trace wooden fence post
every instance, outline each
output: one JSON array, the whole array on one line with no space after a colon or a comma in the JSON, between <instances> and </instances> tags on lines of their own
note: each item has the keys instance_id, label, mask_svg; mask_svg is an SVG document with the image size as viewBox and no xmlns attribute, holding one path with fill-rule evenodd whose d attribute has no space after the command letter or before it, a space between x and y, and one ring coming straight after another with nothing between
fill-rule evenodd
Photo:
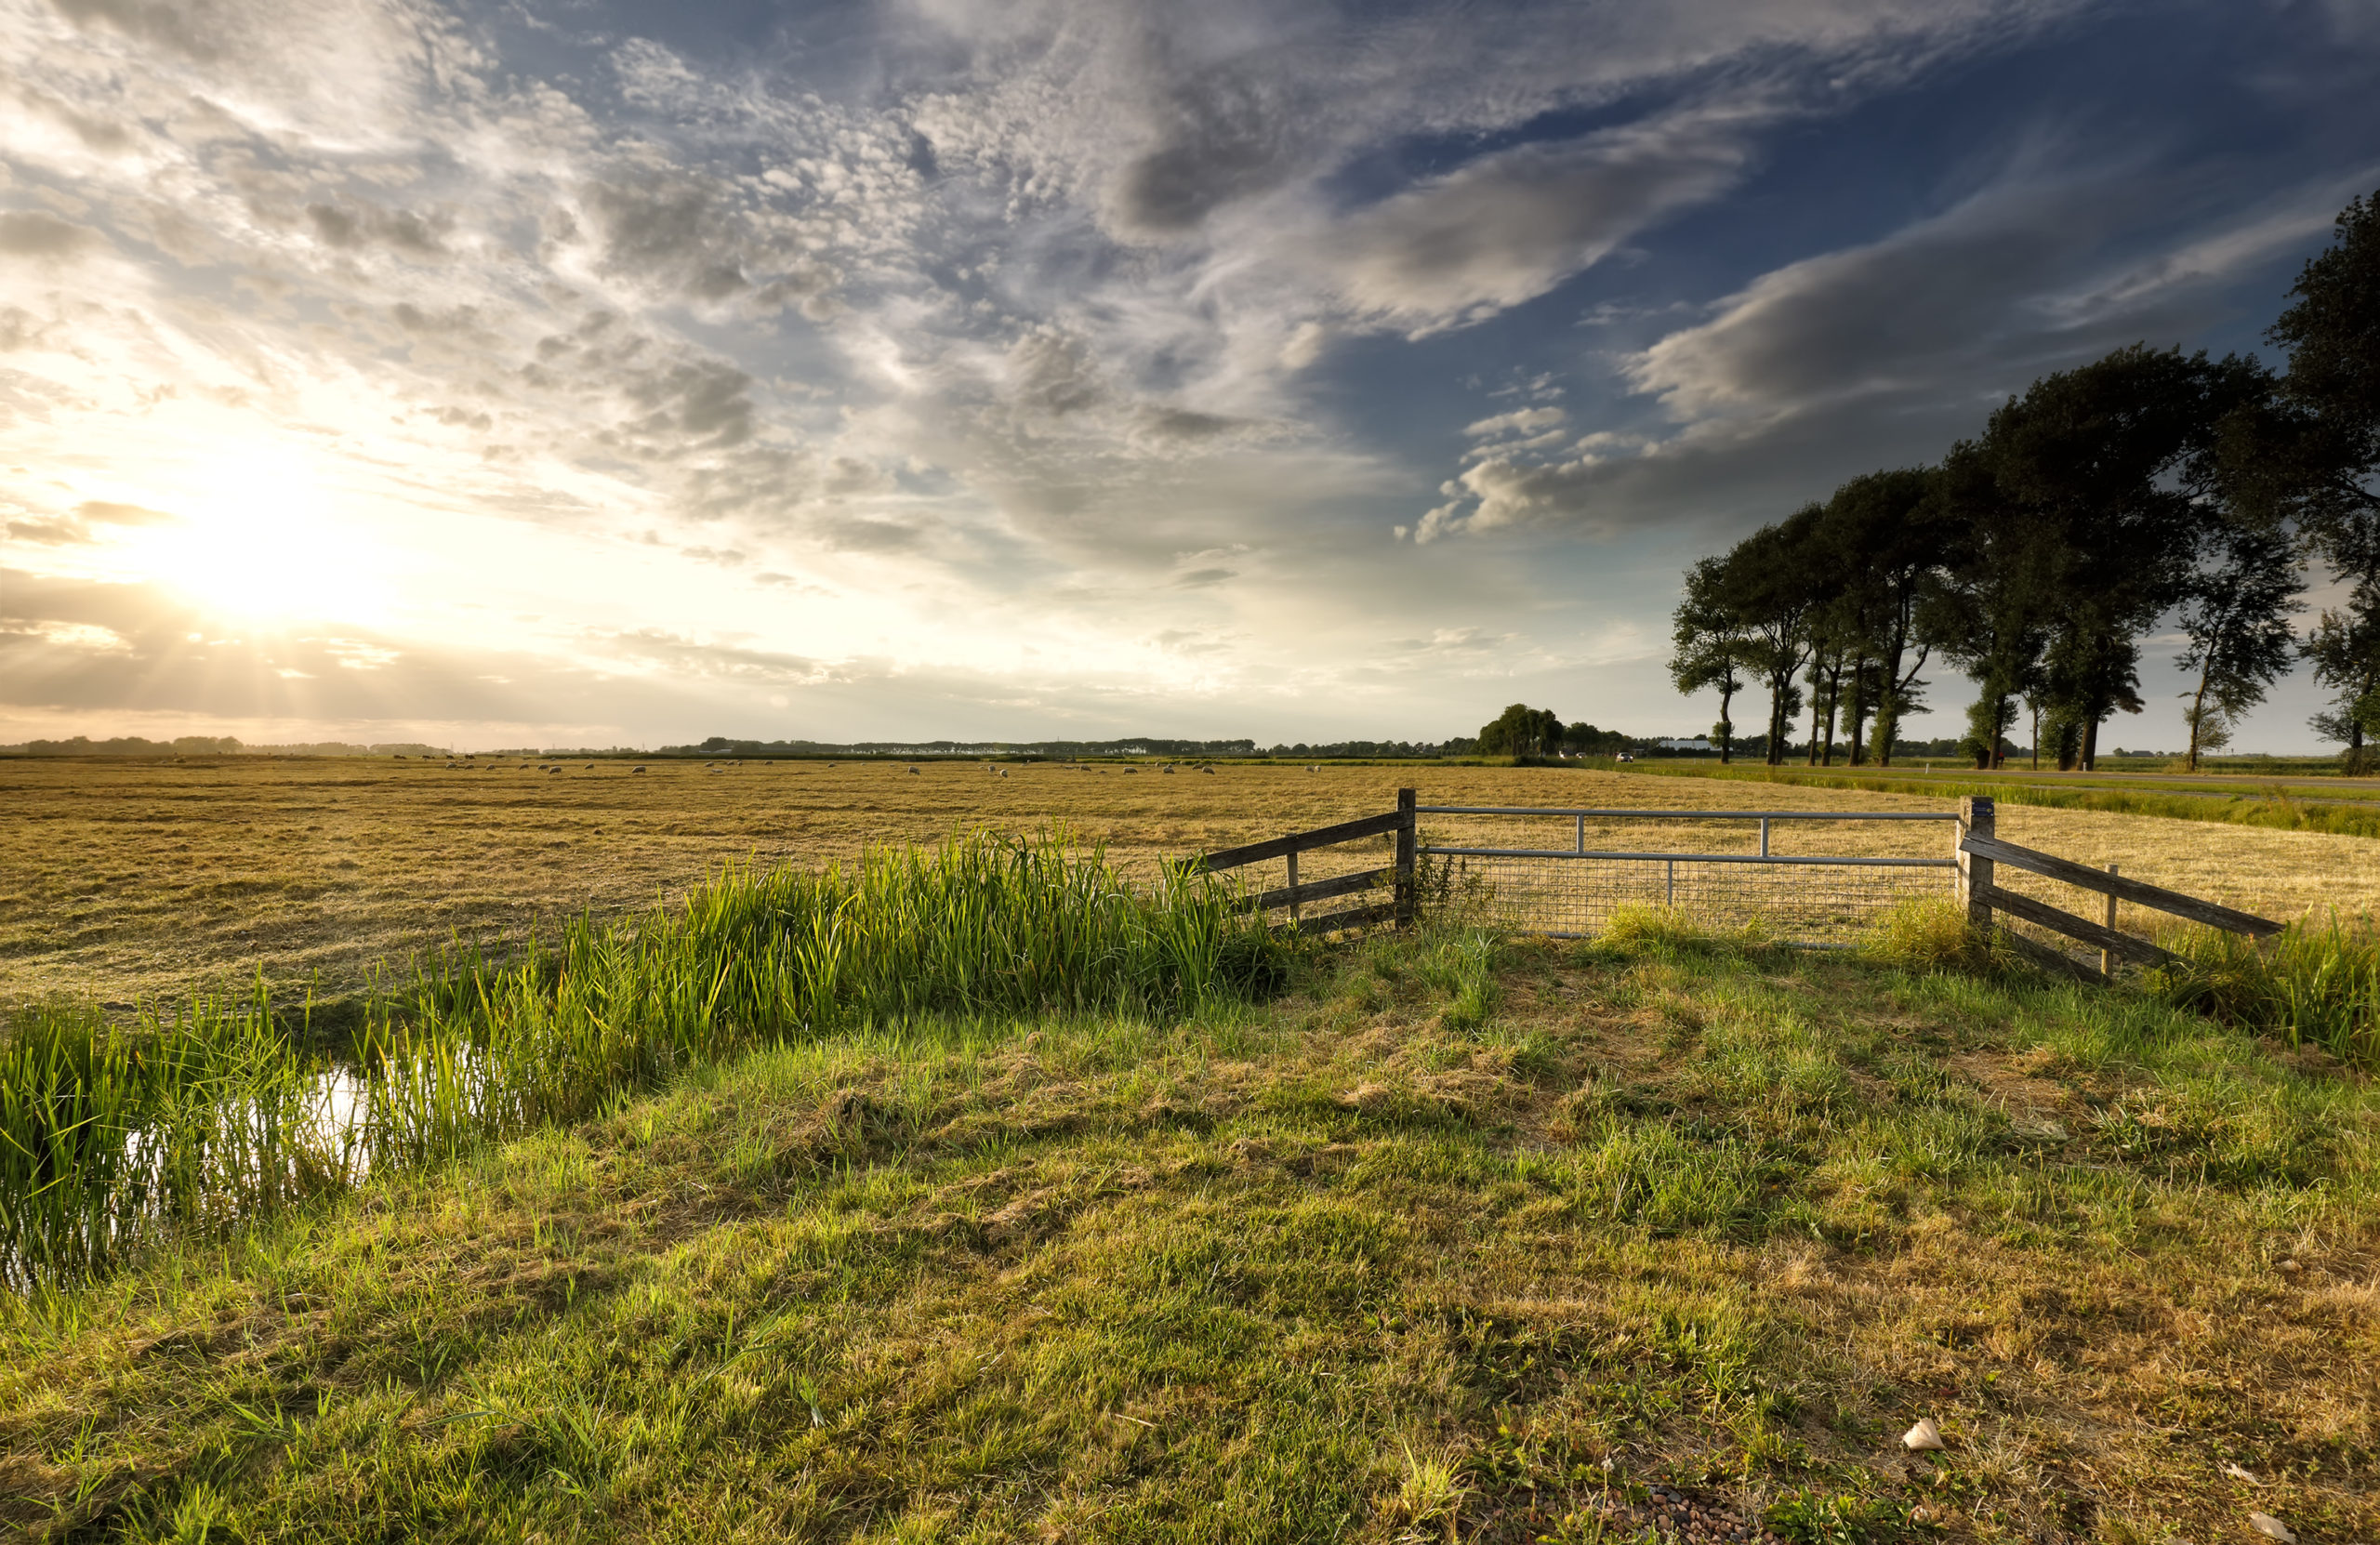
<instances>
[{"instance_id":1,"label":"wooden fence post","mask_svg":"<svg viewBox=\"0 0 2380 1545\"><path fill-rule=\"evenodd\" d=\"M2118 919L2118 897L2111 891L2107 894L2105 905L2105 925L2111 931L2116 931ZM2103 947L2099 956L2099 965L2102 975L2111 977L2115 970L2115 957ZM2108 875L2116 876L2120 873L2118 865L2110 864L2106 866Z\"/></svg>"},{"instance_id":2,"label":"wooden fence post","mask_svg":"<svg viewBox=\"0 0 2380 1545\"><path fill-rule=\"evenodd\" d=\"M1958 864L1959 895L1971 926L1988 931L1991 924L1991 910L1987 898L1993 883L1993 861L1964 852L1961 844L1968 835L1989 839L1995 836L1995 809L1992 798L1969 796L1961 799L1960 818L1953 829L1954 856Z\"/></svg>"},{"instance_id":3,"label":"wooden fence post","mask_svg":"<svg viewBox=\"0 0 2380 1545\"><path fill-rule=\"evenodd\" d=\"M1416 789L1408 787L1398 789L1397 808L1400 823L1396 828L1395 889L1395 926L1403 930L1414 925L1418 911L1418 891L1416 874L1417 828L1416 824Z\"/></svg>"}]
</instances>

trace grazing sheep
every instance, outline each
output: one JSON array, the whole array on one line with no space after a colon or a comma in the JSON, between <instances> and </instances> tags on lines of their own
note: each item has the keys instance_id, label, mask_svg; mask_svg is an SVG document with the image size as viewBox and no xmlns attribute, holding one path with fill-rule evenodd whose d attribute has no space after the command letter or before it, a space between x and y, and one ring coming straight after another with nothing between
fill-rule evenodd
<instances>
[{"instance_id":1,"label":"grazing sheep","mask_svg":"<svg viewBox=\"0 0 2380 1545\"><path fill-rule=\"evenodd\" d=\"M641 765L632 769L632 774L641 774L646 772L646 768Z\"/></svg>"},{"instance_id":2,"label":"grazing sheep","mask_svg":"<svg viewBox=\"0 0 2380 1545\"><path fill-rule=\"evenodd\" d=\"M919 771L916 766L912 765L906 768L906 771L909 775L919 775Z\"/></svg>"}]
</instances>

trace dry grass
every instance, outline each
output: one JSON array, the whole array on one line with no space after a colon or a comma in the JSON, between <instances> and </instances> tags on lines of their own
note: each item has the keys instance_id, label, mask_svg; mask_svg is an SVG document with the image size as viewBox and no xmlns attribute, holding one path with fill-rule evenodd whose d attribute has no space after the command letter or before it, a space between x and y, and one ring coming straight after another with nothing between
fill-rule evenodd
<instances>
[{"instance_id":1,"label":"dry grass","mask_svg":"<svg viewBox=\"0 0 2380 1545\"><path fill-rule=\"evenodd\" d=\"M934 841L958 825L1074 824L1132 865L1388 808L1401 784L1419 786L1424 802L1657 808L1941 809L1948 802L1906 795L1673 779L1562 769L1413 766L1300 768L1220 764L1212 774L1028 763L994 777L972 764L744 763L718 772L692 762L568 764L568 772L447 772L436 761L227 759L215 763L38 760L1 761L0 1008L49 996L177 998L263 973L282 984L317 977L332 996L352 991L372 968L447 938L510 932L585 908L610 915L685 891L723 862L754 854L803 860L850 854L872 839ZM1999 829L2007 839L2283 918L2315 908L2380 906L2380 844L2359 839L2074 811L2003 807ZM1778 828L1777 852L1930 852L1947 840L1938 826ZM1571 825L1482 822L1462 824L1462 835L1567 845ZM1710 851L1748 848L1749 827L1711 823L1661 837ZM2042 881L2043 897L2082 910L2082 899ZM1368 850L1333 855L1342 866L1380 862ZM1619 836L1591 827L1591 844Z\"/></svg>"}]
</instances>

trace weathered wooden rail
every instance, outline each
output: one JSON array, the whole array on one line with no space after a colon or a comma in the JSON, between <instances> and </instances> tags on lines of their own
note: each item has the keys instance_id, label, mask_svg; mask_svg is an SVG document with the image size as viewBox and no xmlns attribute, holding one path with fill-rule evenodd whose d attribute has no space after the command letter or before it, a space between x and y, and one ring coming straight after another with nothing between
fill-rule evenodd
<instances>
[{"instance_id":1,"label":"weathered wooden rail","mask_svg":"<svg viewBox=\"0 0 2380 1545\"><path fill-rule=\"evenodd\" d=\"M1960 893L1973 926L1990 930L1994 912L2044 928L2100 951L2097 970L2058 949L2009 930L2003 933L2021 954L2050 969L2102 983L2110 977L2117 960L2147 966L2177 963L2179 958L2153 943L2118 931L2116 903L2126 901L2217 929L2260 938L2283 931L2284 924L2119 875L2112 865L2106 871L1999 839L1995 834L1995 806L1989 797L1963 798L1955 845ZM2106 920L2100 923L1997 885L1994 872L2001 864L2107 896Z\"/></svg>"},{"instance_id":2,"label":"weathered wooden rail","mask_svg":"<svg viewBox=\"0 0 2380 1545\"><path fill-rule=\"evenodd\" d=\"M1410 926L1415 917L1416 790L1399 789L1396 810L1190 858L1181 865L1185 873L1222 872L1276 859L1286 859L1288 885L1241 897L1236 905L1242 910L1289 909L1289 927L1326 931L1391 923L1399 928ZM1388 834L1396 834L1395 855L1392 865L1303 883L1297 878L1300 853ZM1302 916L1305 904L1363 893L1385 883L1393 888L1390 901L1338 910L1311 919Z\"/></svg>"}]
</instances>

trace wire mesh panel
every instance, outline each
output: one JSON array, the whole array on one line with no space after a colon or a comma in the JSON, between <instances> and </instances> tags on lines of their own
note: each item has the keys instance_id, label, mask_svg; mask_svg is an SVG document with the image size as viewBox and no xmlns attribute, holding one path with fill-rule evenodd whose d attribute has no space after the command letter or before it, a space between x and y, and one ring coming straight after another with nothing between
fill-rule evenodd
<instances>
[{"instance_id":1,"label":"wire mesh panel","mask_svg":"<svg viewBox=\"0 0 2380 1545\"><path fill-rule=\"evenodd\" d=\"M1469 807L1422 807L1429 815L1465 818L1434 821L1418 877L1422 903L1457 918L1508 931L1575 936L1600 933L1623 906L1666 907L1715 929L1758 928L1780 943L1821 945L1853 944L1891 909L1912 899L1954 898L1958 874L1944 851L1942 818L1882 812L1717 812L1529 810Z\"/></svg>"},{"instance_id":2,"label":"wire mesh panel","mask_svg":"<svg viewBox=\"0 0 2380 1545\"><path fill-rule=\"evenodd\" d=\"M1426 855L1422 898L1466 920L1508 931L1568 935L1594 935L1624 906L1673 907L1712 928L1761 927L1780 943L1820 944L1853 943L1892 907L1911 899L1952 897L1956 873L1947 866L1897 867L1834 865L1807 862L1748 864L1702 859L1606 859L1539 856Z\"/></svg>"}]
</instances>

